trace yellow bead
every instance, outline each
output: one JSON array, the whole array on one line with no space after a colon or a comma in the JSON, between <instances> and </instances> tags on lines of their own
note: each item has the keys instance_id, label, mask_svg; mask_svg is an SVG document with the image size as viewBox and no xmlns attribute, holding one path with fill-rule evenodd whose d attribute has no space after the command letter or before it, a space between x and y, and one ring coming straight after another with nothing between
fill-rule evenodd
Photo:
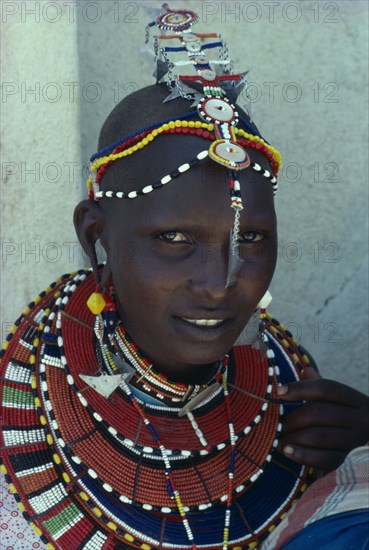
<instances>
[{"instance_id":1,"label":"yellow bead","mask_svg":"<svg viewBox=\"0 0 369 550\"><path fill-rule=\"evenodd\" d=\"M147 138L145 138L142 140L142 144L145 146L149 144L147 143L149 143Z\"/></svg>"},{"instance_id":2,"label":"yellow bead","mask_svg":"<svg viewBox=\"0 0 369 550\"><path fill-rule=\"evenodd\" d=\"M162 129L163 127L163 131L167 131L169 130L169 126L166 122L164 125L163 123Z\"/></svg>"},{"instance_id":3,"label":"yellow bead","mask_svg":"<svg viewBox=\"0 0 369 550\"><path fill-rule=\"evenodd\" d=\"M117 529L117 525L114 523L110 521L107 524L108 528L114 531L118 530Z\"/></svg>"},{"instance_id":4,"label":"yellow bead","mask_svg":"<svg viewBox=\"0 0 369 550\"><path fill-rule=\"evenodd\" d=\"M102 513L100 509L96 507L95 506L92 510L97 517L101 517L102 515Z\"/></svg>"},{"instance_id":5,"label":"yellow bead","mask_svg":"<svg viewBox=\"0 0 369 550\"><path fill-rule=\"evenodd\" d=\"M133 542L134 541L134 537L131 535L127 533L124 536L124 538L130 542Z\"/></svg>"},{"instance_id":6,"label":"yellow bead","mask_svg":"<svg viewBox=\"0 0 369 550\"><path fill-rule=\"evenodd\" d=\"M276 526L275 525L271 525L268 529L269 532L272 532L274 530Z\"/></svg>"},{"instance_id":7,"label":"yellow bead","mask_svg":"<svg viewBox=\"0 0 369 550\"><path fill-rule=\"evenodd\" d=\"M8 487L10 492L13 494L16 494L17 492L15 487L14 484L10 483Z\"/></svg>"},{"instance_id":8,"label":"yellow bead","mask_svg":"<svg viewBox=\"0 0 369 550\"><path fill-rule=\"evenodd\" d=\"M82 493L79 493L79 495L83 501L88 501L89 499L88 495L84 492L80 492Z\"/></svg>"},{"instance_id":9,"label":"yellow bead","mask_svg":"<svg viewBox=\"0 0 369 550\"><path fill-rule=\"evenodd\" d=\"M18 502L18 507L21 512L24 512L26 510L24 505L22 504L24 503Z\"/></svg>"},{"instance_id":10,"label":"yellow bead","mask_svg":"<svg viewBox=\"0 0 369 550\"><path fill-rule=\"evenodd\" d=\"M3 344L2 349L5 350L8 348L9 344L9 342L7 341Z\"/></svg>"},{"instance_id":11,"label":"yellow bead","mask_svg":"<svg viewBox=\"0 0 369 550\"><path fill-rule=\"evenodd\" d=\"M175 128L175 124L174 121L170 121L169 124L169 128L173 128L171 129Z\"/></svg>"},{"instance_id":12,"label":"yellow bead","mask_svg":"<svg viewBox=\"0 0 369 550\"><path fill-rule=\"evenodd\" d=\"M55 550L55 548L51 543L47 543L46 546L47 549L50 550Z\"/></svg>"},{"instance_id":13,"label":"yellow bead","mask_svg":"<svg viewBox=\"0 0 369 550\"><path fill-rule=\"evenodd\" d=\"M47 418L46 420L45 416L41 415L40 417L40 421L43 426L47 424Z\"/></svg>"},{"instance_id":14,"label":"yellow bead","mask_svg":"<svg viewBox=\"0 0 369 550\"><path fill-rule=\"evenodd\" d=\"M96 315L100 314L103 310L106 304L105 300L104 299L100 293L94 292L90 295L90 296L87 302L87 305L91 312L95 315Z\"/></svg>"},{"instance_id":15,"label":"yellow bead","mask_svg":"<svg viewBox=\"0 0 369 550\"><path fill-rule=\"evenodd\" d=\"M188 121L183 121L181 125L183 126L181 127L188 127Z\"/></svg>"},{"instance_id":16,"label":"yellow bead","mask_svg":"<svg viewBox=\"0 0 369 550\"><path fill-rule=\"evenodd\" d=\"M141 549L144 550L151 550L151 546L149 546L149 545L145 543L141 545Z\"/></svg>"},{"instance_id":17,"label":"yellow bead","mask_svg":"<svg viewBox=\"0 0 369 550\"><path fill-rule=\"evenodd\" d=\"M58 455L55 453L54 455L53 453L53 458L54 462L58 465L62 462L61 461Z\"/></svg>"},{"instance_id":18,"label":"yellow bead","mask_svg":"<svg viewBox=\"0 0 369 550\"><path fill-rule=\"evenodd\" d=\"M22 314L25 315L29 313L30 309L28 306L23 310Z\"/></svg>"},{"instance_id":19,"label":"yellow bead","mask_svg":"<svg viewBox=\"0 0 369 550\"><path fill-rule=\"evenodd\" d=\"M0 465L0 470L3 475L7 474L7 471L5 466L4 465Z\"/></svg>"},{"instance_id":20,"label":"yellow bead","mask_svg":"<svg viewBox=\"0 0 369 550\"><path fill-rule=\"evenodd\" d=\"M141 142L140 141L137 145L138 148L141 149L144 147L143 143Z\"/></svg>"},{"instance_id":21,"label":"yellow bead","mask_svg":"<svg viewBox=\"0 0 369 550\"><path fill-rule=\"evenodd\" d=\"M30 364L35 364L36 362L36 358L34 354L31 354L29 360Z\"/></svg>"},{"instance_id":22,"label":"yellow bead","mask_svg":"<svg viewBox=\"0 0 369 550\"><path fill-rule=\"evenodd\" d=\"M154 138L154 133L150 134L149 134L146 139L149 141L153 141ZM157 133L155 134L156 136L157 134Z\"/></svg>"},{"instance_id":23,"label":"yellow bead","mask_svg":"<svg viewBox=\"0 0 369 550\"><path fill-rule=\"evenodd\" d=\"M254 542L249 544L249 548L252 549L256 548L258 544L257 542Z\"/></svg>"},{"instance_id":24,"label":"yellow bead","mask_svg":"<svg viewBox=\"0 0 369 550\"><path fill-rule=\"evenodd\" d=\"M308 485L305 483L304 483L301 488L301 492L303 492L307 489Z\"/></svg>"},{"instance_id":25,"label":"yellow bead","mask_svg":"<svg viewBox=\"0 0 369 550\"><path fill-rule=\"evenodd\" d=\"M189 121L189 127L193 128L195 125L194 121Z\"/></svg>"},{"instance_id":26,"label":"yellow bead","mask_svg":"<svg viewBox=\"0 0 369 550\"><path fill-rule=\"evenodd\" d=\"M71 479L69 475L65 472L63 472L62 476L64 480L67 484L70 483Z\"/></svg>"},{"instance_id":27,"label":"yellow bead","mask_svg":"<svg viewBox=\"0 0 369 550\"><path fill-rule=\"evenodd\" d=\"M29 524L32 526L35 532L38 536L41 536L42 534L42 532L40 528L38 527L33 523Z\"/></svg>"},{"instance_id":28,"label":"yellow bead","mask_svg":"<svg viewBox=\"0 0 369 550\"><path fill-rule=\"evenodd\" d=\"M49 434L47 434L46 439L48 444L51 445L53 444L53 439L51 435Z\"/></svg>"},{"instance_id":29,"label":"yellow bead","mask_svg":"<svg viewBox=\"0 0 369 550\"><path fill-rule=\"evenodd\" d=\"M195 126L196 128L200 128L201 126L201 122L199 121L195 121Z\"/></svg>"},{"instance_id":30,"label":"yellow bead","mask_svg":"<svg viewBox=\"0 0 369 550\"><path fill-rule=\"evenodd\" d=\"M31 387L32 389L36 389L37 388L37 384L36 379L32 374L31 379Z\"/></svg>"},{"instance_id":31,"label":"yellow bead","mask_svg":"<svg viewBox=\"0 0 369 550\"><path fill-rule=\"evenodd\" d=\"M155 129L154 131L153 129L152 136L155 137L158 135L158 131Z\"/></svg>"}]
</instances>

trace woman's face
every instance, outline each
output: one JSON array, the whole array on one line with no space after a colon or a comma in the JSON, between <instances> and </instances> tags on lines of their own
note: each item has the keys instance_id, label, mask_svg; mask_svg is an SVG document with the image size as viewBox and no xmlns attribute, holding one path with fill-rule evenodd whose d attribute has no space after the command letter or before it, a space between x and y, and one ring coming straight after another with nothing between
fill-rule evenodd
<instances>
[{"instance_id":1,"label":"woman's face","mask_svg":"<svg viewBox=\"0 0 369 550\"><path fill-rule=\"evenodd\" d=\"M130 335L142 351L158 369L172 379L193 382L206 378L212 363L222 358L230 349L252 314L271 281L276 261L277 233L272 187L269 181L250 169L238 172L244 205L240 220L240 254L244 261L234 285L226 287L230 234L235 212L231 209L226 169L207 158L164 187L145 196L131 200L103 199L100 204L103 214L103 231L101 239L109 260L120 317ZM159 140L135 155L134 162L134 178L127 178L122 160L104 183L104 188L131 190L157 181L183 163L192 159L200 151L209 148L209 142L199 138L177 136Z\"/></svg>"}]
</instances>

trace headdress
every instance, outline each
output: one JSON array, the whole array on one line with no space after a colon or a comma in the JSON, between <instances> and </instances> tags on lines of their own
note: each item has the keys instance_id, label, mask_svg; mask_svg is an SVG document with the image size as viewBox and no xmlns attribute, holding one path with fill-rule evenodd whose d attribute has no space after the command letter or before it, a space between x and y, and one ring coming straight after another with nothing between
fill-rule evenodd
<instances>
[{"instance_id":1,"label":"headdress","mask_svg":"<svg viewBox=\"0 0 369 550\"><path fill-rule=\"evenodd\" d=\"M96 201L105 198L132 199L149 193L164 186L196 164L208 157L227 169L231 200L231 206L236 213L230 242L227 286L235 282L235 277L242 261L238 253L238 237L240 212L243 208L238 172L247 168L255 171L271 181L275 193L277 189L277 176L281 163L280 153L266 141L248 121L238 113L234 104L239 94L247 85L244 74L233 72L226 45L218 33L192 33L192 27L199 19L195 12L188 10L171 10L167 4L163 4L164 12L160 13L146 28L146 39L148 43L151 27L160 29L160 34L154 36L153 42L156 64L155 74L158 83L166 80L170 93L165 102L181 97L192 101L196 109L178 118L161 121L139 130L133 134L124 137L93 155L90 160L91 175L88 180L89 198ZM108 166L114 161L131 155L161 136L173 133L195 135L211 141L210 145L169 174L164 174L157 182L147 182L142 188L129 191L101 190L99 185ZM251 160L247 148L261 151L269 161L272 170L267 170ZM187 84L200 83L201 92Z\"/></svg>"}]
</instances>

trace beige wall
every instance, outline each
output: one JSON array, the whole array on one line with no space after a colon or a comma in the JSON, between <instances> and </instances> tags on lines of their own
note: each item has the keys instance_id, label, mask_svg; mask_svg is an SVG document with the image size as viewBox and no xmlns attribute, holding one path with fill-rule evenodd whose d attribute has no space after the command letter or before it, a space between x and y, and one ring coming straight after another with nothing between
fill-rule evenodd
<instances>
[{"instance_id":1,"label":"beige wall","mask_svg":"<svg viewBox=\"0 0 369 550\"><path fill-rule=\"evenodd\" d=\"M262 133L282 151L285 165L280 178L280 191L277 197L280 250L277 271L272 287L273 297L272 312L292 330L315 356L323 373L368 391L367 209L368 201L367 89L368 83L368 3L356 1L314 2L313 1L171 2L170 6L187 6L198 10L202 21L197 28L220 31L227 42L237 70L249 69L253 95L252 114ZM146 12L160 6L160 1L120 2L107 0L98 2L2 2L2 175L2 278L1 282L2 336L27 302L59 275L82 265L71 222L73 206L85 193L81 162L95 151L99 127L116 102L129 92L152 82L151 71L143 54L144 26L153 17ZM26 94L33 87L37 92Z\"/></svg>"}]
</instances>

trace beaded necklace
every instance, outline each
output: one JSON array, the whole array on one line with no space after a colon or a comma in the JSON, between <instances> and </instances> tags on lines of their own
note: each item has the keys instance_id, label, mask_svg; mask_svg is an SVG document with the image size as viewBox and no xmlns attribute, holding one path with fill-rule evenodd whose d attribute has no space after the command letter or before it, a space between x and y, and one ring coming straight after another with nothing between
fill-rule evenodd
<instances>
[{"instance_id":1,"label":"beaded necklace","mask_svg":"<svg viewBox=\"0 0 369 550\"><path fill-rule=\"evenodd\" d=\"M283 363L287 357L295 355L301 363L305 361L292 339L275 322L271 328L281 337L273 341L268 330L269 356L263 368L258 358L254 377L252 365L259 353L248 347L235 349L219 381L219 392L203 401L183 417L178 417L180 406L151 405L132 394L130 383L123 382L108 399L81 381L80 374L96 375L100 367L92 343L93 317L84 303L94 285L91 273L82 271L56 283L32 303L15 325L4 348L2 395L3 415L2 442L2 469L26 518L49 547L70 548L89 542L91 548L112 548L116 542L135 548L231 548L255 547L305 487L306 469L291 462L275 451L283 410L276 396L276 385L298 377L292 362L279 373L274 356ZM272 498L262 505L254 506L271 484L275 487ZM234 368L243 353L248 366L246 371Z\"/></svg>"}]
</instances>

